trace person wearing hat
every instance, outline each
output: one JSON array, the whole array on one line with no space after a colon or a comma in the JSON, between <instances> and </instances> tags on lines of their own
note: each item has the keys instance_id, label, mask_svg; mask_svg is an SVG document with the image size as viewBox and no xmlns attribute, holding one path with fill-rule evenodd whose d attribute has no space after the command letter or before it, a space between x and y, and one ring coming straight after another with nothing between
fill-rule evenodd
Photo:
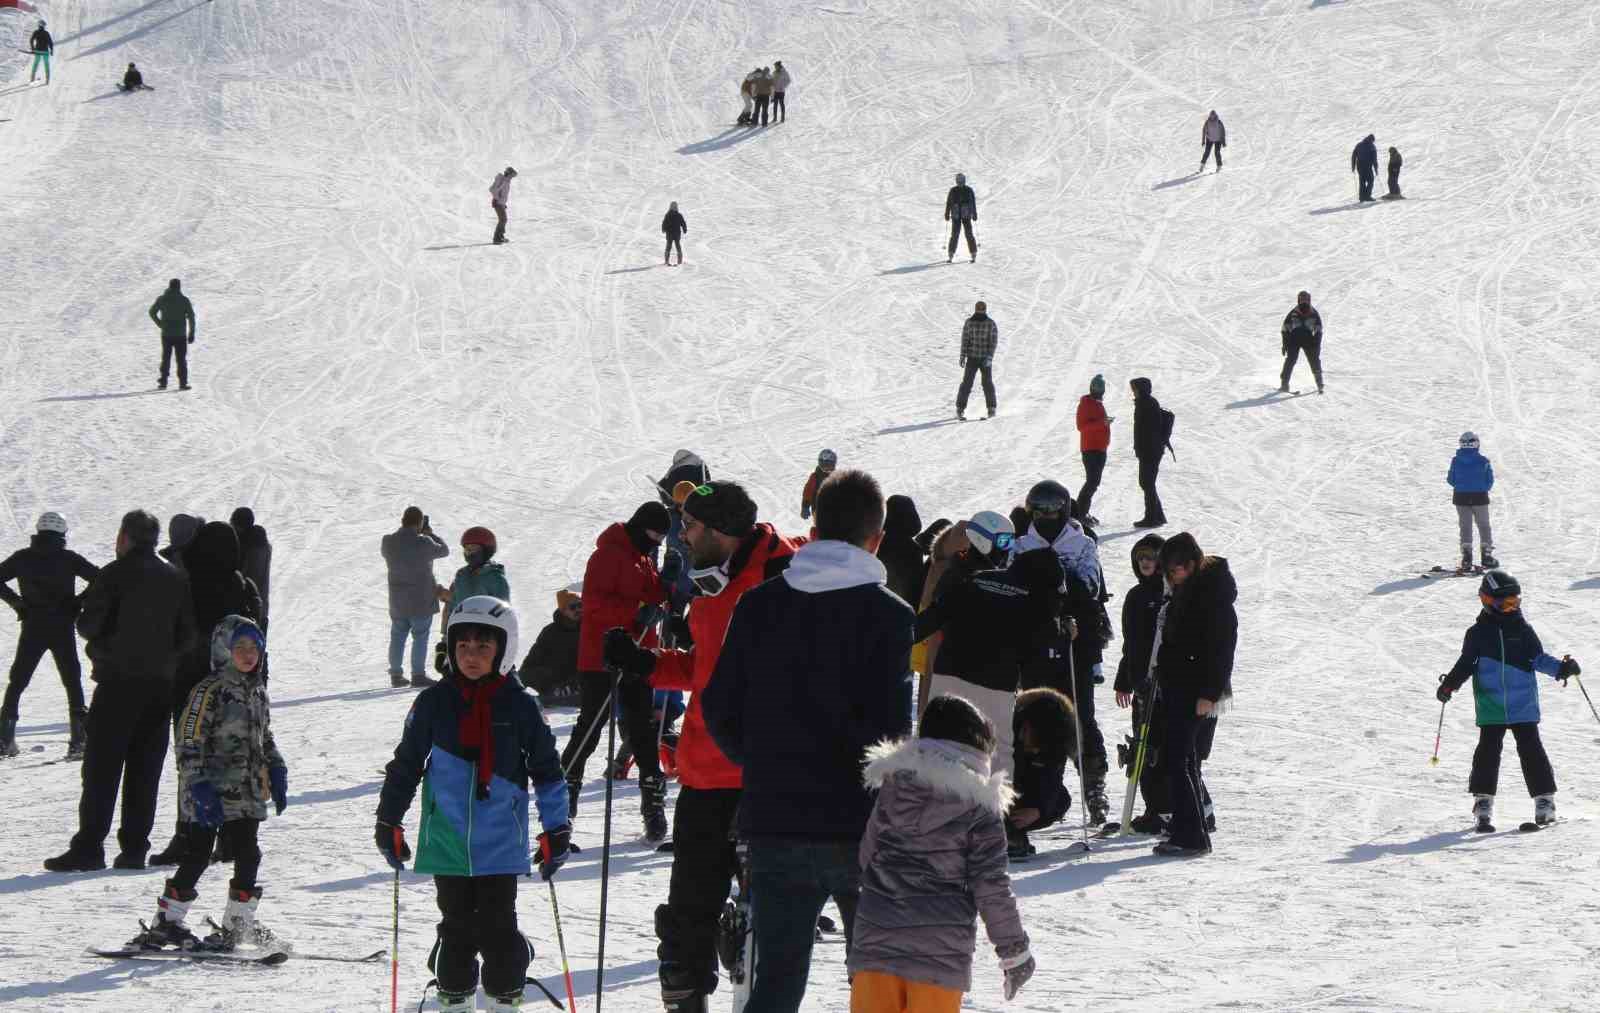
<instances>
[{"instance_id":1,"label":"person wearing hat","mask_svg":"<svg viewBox=\"0 0 1600 1013\"><path fill-rule=\"evenodd\" d=\"M702 698L711 681L736 607L746 592L785 571L799 545L767 523L757 523L757 505L740 484L721 480L697 485L684 502L683 538L690 551L691 574L699 593L687 615L693 647L656 650L637 644L626 630L614 629L605 634L605 659L632 679L656 688L691 692L676 755L680 788L673 817L673 862L667 903L656 910L660 981L667 1010L697 1010L716 988L718 920L738 866L731 834L743 787L742 769L725 755L710 736L702 710Z\"/></svg>"},{"instance_id":2,"label":"person wearing hat","mask_svg":"<svg viewBox=\"0 0 1600 1013\"><path fill-rule=\"evenodd\" d=\"M176 356L178 377L181 390L189 390L186 346L195 342L196 334L195 314L190 300L182 293L180 279L172 278L167 289L150 307L147 315L161 328L162 350L158 387L164 390L167 386L171 359Z\"/></svg>"},{"instance_id":3,"label":"person wearing hat","mask_svg":"<svg viewBox=\"0 0 1600 1013\"><path fill-rule=\"evenodd\" d=\"M977 219L975 192L968 184L964 173L957 173L955 185L948 190L944 217L952 226L947 252L947 263L952 261L960 233L964 230L966 242L972 262L976 260L977 244L974 237L973 224Z\"/></svg>"},{"instance_id":4,"label":"person wearing hat","mask_svg":"<svg viewBox=\"0 0 1600 1013\"><path fill-rule=\"evenodd\" d=\"M786 122L786 108L785 97L787 89L792 83L792 77L781 60L775 61L772 80L773 84L772 107L774 122Z\"/></svg>"},{"instance_id":5,"label":"person wearing hat","mask_svg":"<svg viewBox=\"0 0 1600 1013\"><path fill-rule=\"evenodd\" d=\"M666 239L664 258L666 266L672 266L671 254L675 246L680 267L684 258L681 244L681 236L687 233L687 222L679 210L677 202L672 201L662 221L661 230Z\"/></svg>"},{"instance_id":6,"label":"person wearing hat","mask_svg":"<svg viewBox=\"0 0 1600 1013\"><path fill-rule=\"evenodd\" d=\"M804 485L802 493L801 514L802 519L807 520L811 518L818 491L821 485L834 471L837 466L837 456L834 450L824 449L819 454L816 466Z\"/></svg>"},{"instance_id":7,"label":"person wearing hat","mask_svg":"<svg viewBox=\"0 0 1600 1013\"><path fill-rule=\"evenodd\" d=\"M1491 461L1481 453L1480 440L1476 433L1467 430L1459 437L1457 449L1447 472L1446 482L1452 487L1452 501L1457 511L1461 559L1458 573L1472 570L1473 529L1475 524L1479 536L1481 569L1497 569L1500 564L1494 556L1494 540L1489 513L1490 493L1494 485L1494 474Z\"/></svg>"},{"instance_id":8,"label":"person wearing hat","mask_svg":"<svg viewBox=\"0 0 1600 1013\"><path fill-rule=\"evenodd\" d=\"M656 563L657 552L670 526L669 510L658 501L641 503L627 521L610 524L599 536L585 568L577 666L581 702L579 715L560 758L566 773L570 809L575 815L586 762L604 737L614 679L608 668L604 642L608 630L622 628L629 640L655 645L654 625L668 596ZM636 682L626 680L618 688L622 734L636 756L640 772L640 805L646 838L657 843L666 837L665 782L660 772L650 689Z\"/></svg>"},{"instance_id":9,"label":"person wearing hat","mask_svg":"<svg viewBox=\"0 0 1600 1013\"><path fill-rule=\"evenodd\" d=\"M1110 438L1110 425L1115 419L1108 415L1103 404L1106 384L1102 374L1096 374L1091 380L1088 393L1080 397L1076 414L1076 425L1080 440L1080 453L1086 477L1074 504L1074 517L1092 527L1098 525L1098 520L1091 515L1092 498L1099 487L1106 462Z\"/></svg>"},{"instance_id":10,"label":"person wearing hat","mask_svg":"<svg viewBox=\"0 0 1600 1013\"><path fill-rule=\"evenodd\" d=\"M988 417L992 418L996 413L997 399L992 377L992 362L998 343L998 327L988 315L985 301L977 301L974 313L963 324L958 362L964 370L956 401L957 420L965 421L965 410L975 378L980 374Z\"/></svg>"},{"instance_id":11,"label":"person wearing hat","mask_svg":"<svg viewBox=\"0 0 1600 1013\"><path fill-rule=\"evenodd\" d=\"M118 88L124 92L132 92L146 88L141 73L133 62L129 62L124 77Z\"/></svg>"},{"instance_id":12,"label":"person wearing hat","mask_svg":"<svg viewBox=\"0 0 1600 1013\"><path fill-rule=\"evenodd\" d=\"M1279 393L1288 392L1290 380L1300 354L1304 352L1320 394L1324 388L1320 353L1322 337L1322 324L1319 313L1312 307L1309 292L1299 291L1296 306L1289 311L1282 325L1282 354L1286 357L1281 372Z\"/></svg>"},{"instance_id":13,"label":"person wearing hat","mask_svg":"<svg viewBox=\"0 0 1600 1013\"><path fill-rule=\"evenodd\" d=\"M508 166L505 170L495 176L489 189L491 196L491 206L496 213L497 225L491 241L496 245L502 244L508 241L506 234L507 220L507 209L511 182L517 175L516 169Z\"/></svg>"},{"instance_id":14,"label":"person wearing hat","mask_svg":"<svg viewBox=\"0 0 1600 1013\"><path fill-rule=\"evenodd\" d=\"M498 548L494 532L483 526L473 526L463 532L460 541L465 563L456 573L449 588L438 589L436 595L442 604L441 615L441 629L447 629L448 619L460 602L474 596L487 596L506 601L511 601L511 593L503 565L492 560ZM435 646L434 669L443 675L447 665L446 643L443 637ZM413 685L427 685L433 682L425 677L421 681L413 680Z\"/></svg>"},{"instance_id":15,"label":"person wearing hat","mask_svg":"<svg viewBox=\"0 0 1600 1013\"><path fill-rule=\"evenodd\" d=\"M542 629L518 670L519 678L526 687L536 692L545 707L578 705L580 701L580 685L578 677L577 660L583 607L580 595L568 589L560 589L556 594L557 605L550 622Z\"/></svg>"},{"instance_id":16,"label":"person wearing hat","mask_svg":"<svg viewBox=\"0 0 1600 1013\"><path fill-rule=\"evenodd\" d=\"M46 27L46 22L41 19L30 37L29 50L34 56L30 73L29 84L33 83L42 64L46 85L50 84L50 61L53 54L53 40Z\"/></svg>"},{"instance_id":17,"label":"person wearing hat","mask_svg":"<svg viewBox=\"0 0 1600 1013\"><path fill-rule=\"evenodd\" d=\"M45 652L50 652L67 696L70 736L67 759L81 758L84 747L86 714L74 625L80 604L75 581L93 582L100 569L66 546L67 524L61 514L52 511L41 514L29 546L0 561L0 597L16 611L21 627L0 714L0 759L18 755L15 736L20 700ZM8 585L15 579L21 593Z\"/></svg>"},{"instance_id":18,"label":"person wearing hat","mask_svg":"<svg viewBox=\"0 0 1600 1013\"><path fill-rule=\"evenodd\" d=\"M760 72L760 68L755 68L744 76L740 85L740 92L743 105L742 111L737 121L737 125L744 126L753 125L755 104L754 93L754 84Z\"/></svg>"}]
</instances>

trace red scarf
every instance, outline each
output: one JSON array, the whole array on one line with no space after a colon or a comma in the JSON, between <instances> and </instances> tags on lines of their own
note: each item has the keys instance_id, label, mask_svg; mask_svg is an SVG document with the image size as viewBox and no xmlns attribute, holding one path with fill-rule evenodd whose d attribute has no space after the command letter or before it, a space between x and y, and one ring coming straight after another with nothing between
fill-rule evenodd
<instances>
[{"instance_id":1,"label":"red scarf","mask_svg":"<svg viewBox=\"0 0 1600 1013\"><path fill-rule=\"evenodd\" d=\"M494 751L492 729L491 701L506 681L506 676L498 674L473 681L459 676L459 688L468 708L459 720L458 733L463 749L475 749L478 755L477 778L477 797L485 800L489 795L489 786L494 770Z\"/></svg>"}]
</instances>

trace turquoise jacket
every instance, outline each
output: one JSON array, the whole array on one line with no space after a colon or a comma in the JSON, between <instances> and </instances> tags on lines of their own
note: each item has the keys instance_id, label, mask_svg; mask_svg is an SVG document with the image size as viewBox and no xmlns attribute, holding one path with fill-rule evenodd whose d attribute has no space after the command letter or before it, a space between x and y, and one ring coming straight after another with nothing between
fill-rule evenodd
<instances>
[{"instance_id":1,"label":"turquoise jacket","mask_svg":"<svg viewBox=\"0 0 1600 1013\"><path fill-rule=\"evenodd\" d=\"M510 603L511 593L502 563L491 561L476 569L466 566L461 567L455 575L450 590L449 613L453 613L458 603L474 596L486 595Z\"/></svg>"}]
</instances>

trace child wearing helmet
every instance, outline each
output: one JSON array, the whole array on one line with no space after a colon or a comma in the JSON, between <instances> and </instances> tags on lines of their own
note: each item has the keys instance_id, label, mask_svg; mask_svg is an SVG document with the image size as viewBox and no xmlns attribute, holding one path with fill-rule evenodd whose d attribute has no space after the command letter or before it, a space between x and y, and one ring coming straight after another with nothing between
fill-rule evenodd
<instances>
[{"instance_id":1,"label":"child wearing helmet","mask_svg":"<svg viewBox=\"0 0 1600 1013\"><path fill-rule=\"evenodd\" d=\"M1489 515L1489 493L1494 483L1492 464L1481 452L1479 438L1473 431L1461 433L1456 452L1449 467L1446 480L1453 490L1452 501L1456 507L1462 556L1459 572L1472 570L1473 525L1477 525L1481 554L1481 569L1495 569L1500 565L1493 555L1493 538Z\"/></svg>"},{"instance_id":2,"label":"child wearing helmet","mask_svg":"<svg viewBox=\"0 0 1600 1013\"><path fill-rule=\"evenodd\" d=\"M442 919L428 964L438 980L440 1010L458 1013L473 1010L480 974L491 1012L519 1009L531 947L518 927L516 908L518 877L531 874L528 825L530 784L543 830L536 843L540 876L549 881L569 856L570 831L567 795L554 737L535 697L514 676L518 639L517 613L506 601L475 595L460 602L448 617L446 678L416 696L385 778L376 815L375 844L392 867L399 869L411 856L401 824L421 783L424 799L414 872L433 874Z\"/></svg>"},{"instance_id":3,"label":"child wearing helmet","mask_svg":"<svg viewBox=\"0 0 1600 1013\"><path fill-rule=\"evenodd\" d=\"M803 489L801 511L802 519L810 519L815 503L817 493L821 485L837 467L837 455L832 449L824 449L819 454L816 466L808 478Z\"/></svg>"},{"instance_id":4,"label":"child wearing helmet","mask_svg":"<svg viewBox=\"0 0 1600 1013\"><path fill-rule=\"evenodd\" d=\"M449 620L459 603L476 596L487 596L510 602L511 594L502 564L492 561L497 548L496 536L488 527L474 526L463 532L460 543L466 563L456 573L448 590L440 592L440 600L445 604L441 625L447 627ZM442 638L435 650L434 670L443 675L447 662L445 642Z\"/></svg>"},{"instance_id":5,"label":"child wearing helmet","mask_svg":"<svg viewBox=\"0 0 1600 1013\"><path fill-rule=\"evenodd\" d=\"M1480 614L1465 635L1461 655L1449 672L1441 676L1436 697L1447 704L1455 691L1471 679L1480 739L1474 755L1469 783L1478 832L1490 832L1503 740L1508 729L1515 739L1526 785L1535 802L1535 826L1555 821L1555 777L1538 731L1540 712L1536 671L1563 682L1582 671L1570 655L1558 659L1545 652L1539 638L1520 611L1520 583L1504 570L1494 569L1485 574L1479 588Z\"/></svg>"}]
</instances>

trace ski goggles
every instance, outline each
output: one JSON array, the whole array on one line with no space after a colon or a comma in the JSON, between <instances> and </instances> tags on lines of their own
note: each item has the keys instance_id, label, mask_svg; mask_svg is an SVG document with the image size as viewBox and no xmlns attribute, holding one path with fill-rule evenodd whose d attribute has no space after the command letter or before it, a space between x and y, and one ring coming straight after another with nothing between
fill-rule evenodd
<instances>
[{"instance_id":1,"label":"ski goggles","mask_svg":"<svg viewBox=\"0 0 1600 1013\"><path fill-rule=\"evenodd\" d=\"M1139 550L1134 552L1133 557L1135 563L1143 563L1147 562L1154 563L1159 563L1159 552L1155 550Z\"/></svg>"},{"instance_id":2,"label":"ski goggles","mask_svg":"<svg viewBox=\"0 0 1600 1013\"><path fill-rule=\"evenodd\" d=\"M1033 519L1058 519L1066 513L1067 503L1063 501L1051 499L1051 500L1036 501L1028 504L1028 511Z\"/></svg>"},{"instance_id":3,"label":"ski goggles","mask_svg":"<svg viewBox=\"0 0 1600 1013\"><path fill-rule=\"evenodd\" d=\"M689 570L688 578L699 595L710 597L720 594L731 583L731 578L725 567L726 563Z\"/></svg>"},{"instance_id":4,"label":"ski goggles","mask_svg":"<svg viewBox=\"0 0 1600 1013\"><path fill-rule=\"evenodd\" d=\"M1010 551L1014 546L1016 536L1011 532L990 532L983 528L969 522L967 526L968 530L989 541L993 549L1004 551Z\"/></svg>"},{"instance_id":5,"label":"ski goggles","mask_svg":"<svg viewBox=\"0 0 1600 1013\"><path fill-rule=\"evenodd\" d=\"M1508 614L1520 611L1520 595L1515 594L1497 598L1491 596L1487 594L1480 593L1480 600L1487 610Z\"/></svg>"}]
</instances>

